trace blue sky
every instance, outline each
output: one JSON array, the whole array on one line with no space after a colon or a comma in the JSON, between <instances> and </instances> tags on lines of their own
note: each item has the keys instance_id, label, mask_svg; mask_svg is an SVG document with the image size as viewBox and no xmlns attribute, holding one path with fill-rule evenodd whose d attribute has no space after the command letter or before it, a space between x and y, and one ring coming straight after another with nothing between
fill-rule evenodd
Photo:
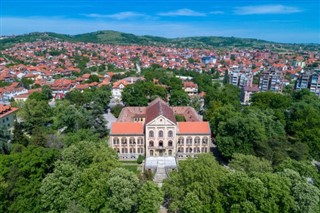
<instances>
[{"instance_id":1,"label":"blue sky","mask_svg":"<svg viewBox=\"0 0 320 213\"><path fill-rule=\"evenodd\" d=\"M320 43L320 0L286 0L270 1L224 0L189 0L185 1L173 0L138 0L121 0L115 1L99 0L0 0L0 35L22 34L32 32L53 32L69 34L77 34L102 30L113 30L141 35L152 35L168 37L205 36L231 36L247 38L257 38L272 41L296 43Z\"/></svg>"}]
</instances>

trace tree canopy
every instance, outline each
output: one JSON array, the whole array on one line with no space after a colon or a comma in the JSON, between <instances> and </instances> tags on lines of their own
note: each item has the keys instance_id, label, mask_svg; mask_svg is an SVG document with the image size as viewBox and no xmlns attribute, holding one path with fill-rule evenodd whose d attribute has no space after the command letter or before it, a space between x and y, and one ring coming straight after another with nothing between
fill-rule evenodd
<instances>
[{"instance_id":1,"label":"tree canopy","mask_svg":"<svg viewBox=\"0 0 320 213\"><path fill-rule=\"evenodd\" d=\"M256 158L252 156L239 155L235 155L230 164L233 170L227 169L219 165L209 154L202 155L195 159L188 159L180 163L179 170L171 173L170 178L165 181L164 186L165 197L169 203L169 210L181 212L311 212L319 212L319 195L320 189L313 184L308 182L306 177L300 175L297 171L286 168L277 172L272 171L271 162L266 160ZM251 160L255 160L256 162L245 163Z\"/></svg>"},{"instance_id":2,"label":"tree canopy","mask_svg":"<svg viewBox=\"0 0 320 213\"><path fill-rule=\"evenodd\" d=\"M166 99L167 95L167 91L164 87L157 85L153 84L152 82L138 81L134 84L133 84L126 86L122 92L122 101L128 106L147 106L147 104L153 100L158 97L161 97L162 99Z\"/></svg>"}]
</instances>

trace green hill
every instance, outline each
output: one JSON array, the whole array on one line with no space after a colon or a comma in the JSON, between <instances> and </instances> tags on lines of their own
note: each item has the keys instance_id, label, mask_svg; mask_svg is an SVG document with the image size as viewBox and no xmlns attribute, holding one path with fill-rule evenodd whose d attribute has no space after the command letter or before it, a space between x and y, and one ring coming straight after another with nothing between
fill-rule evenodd
<instances>
[{"instance_id":1,"label":"green hill","mask_svg":"<svg viewBox=\"0 0 320 213\"><path fill-rule=\"evenodd\" d=\"M49 32L45 33L31 33L23 35L9 37L4 39L0 40L0 48L3 49L13 45L16 43L29 42L40 40L57 40L73 42L85 42L109 44L122 45L136 45L169 46L177 47L198 48L236 48L234 47L243 48L254 48L263 49L265 48L281 50L286 49L299 49L300 47L311 50L315 49L319 49L320 45L318 44L287 44L271 42L257 39L240 38L232 37L218 37L214 36L194 37L176 38L170 39L162 37L152 36L137 36L137 35L107 30L108 31L100 31L76 35L68 35Z\"/></svg>"}]
</instances>

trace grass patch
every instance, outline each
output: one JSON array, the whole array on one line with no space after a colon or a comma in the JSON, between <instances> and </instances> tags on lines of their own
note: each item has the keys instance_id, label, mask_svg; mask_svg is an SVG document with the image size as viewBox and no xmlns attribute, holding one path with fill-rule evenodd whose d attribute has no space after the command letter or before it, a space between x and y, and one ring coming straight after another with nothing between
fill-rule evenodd
<instances>
[{"instance_id":1,"label":"grass patch","mask_svg":"<svg viewBox=\"0 0 320 213\"><path fill-rule=\"evenodd\" d=\"M128 160L124 161L120 160L121 163L124 164L133 164L138 165L137 162L137 160L131 160L133 161Z\"/></svg>"},{"instance_id":2,"label":"grass patch","mask_svg":"<svg viewBox=\"0 0 320 213\"><path fill-rule=\"evenodd\" d=\"M177 122L185 122L186 120L184 116L185 115L181 115L177 114L175 116Z\"/></svg>"},{"instance_id":3,"label":"grass patch","mask_svg":"<svg viewBox=\"0 0 320 213\"><path fill-rule=\"evenodd\" d=\"M135 174L139 174L140 171L138 171L138 165L121 165L122 168L127 169L127 170L135 173Z\"/></svg>"}]
</instances>

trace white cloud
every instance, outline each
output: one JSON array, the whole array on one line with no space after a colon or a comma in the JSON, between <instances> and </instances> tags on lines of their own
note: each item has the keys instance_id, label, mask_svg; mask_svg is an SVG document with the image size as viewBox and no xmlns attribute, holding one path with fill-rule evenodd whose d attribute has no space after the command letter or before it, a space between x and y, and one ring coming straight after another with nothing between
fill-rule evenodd
<instances>
[{"instance_id":1,"label":"white cloud","mask_svg":"<svg viewBox=\"0 0 320 213\"><path fill-rule=\"evenodd\" d=\"M295 7L280 5L259 5L255 6L250 6L238 7L234 8L234 13L238 15L250 15L269 14L286 14L302 12L303 11L296 7Z\"/></svg>"},{"instance_id":2,"label":"white cloud","mask_svg":"<svg viewBox=\"0 0 320 213\"><path fill-rule=\"evenodd\" d=\"M181 9L173 11L172 11L160 13L157 15L164 16L206 16L206 14L204 13L199 12L188 9Z\"/></svg>"},{"instance_id":3,"label":"white cloud","mask_svg":"<svg viewBox=\"0 0 320 213\"><path fill-rule=\"evenodd\" d=\"M131 11L126 11L128 12L121 12L113 14L98 14L94 13L90 14L85 14L85 16L95 18L110 18L120 20L132 18L143 17L147 18L148 16L142 13L135 12Z\"/></svg>"},{"instance_id":4,"label":"white cloud","mask_svg":"<svg viewBox=\"0 0 320 213\"><path fill-rule=\"evenodd\" d=\"M222 11L211 11L210 14L216 15L220 15L225 13Z\"/></svg>"}]
</instances>

